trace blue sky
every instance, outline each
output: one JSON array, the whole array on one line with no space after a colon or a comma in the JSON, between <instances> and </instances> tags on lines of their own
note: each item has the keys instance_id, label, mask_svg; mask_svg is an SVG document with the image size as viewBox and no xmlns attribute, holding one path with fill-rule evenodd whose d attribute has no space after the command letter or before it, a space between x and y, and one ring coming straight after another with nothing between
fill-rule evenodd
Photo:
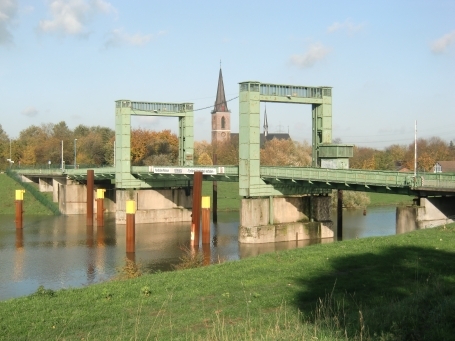
<instances>
[{"instance_id":1,"label":"blue sky","mask_svg":"<svg viewBox=\"0 0 455 341\"><path fill-rule=\"evenodd\" d=\"M393 144L410 144L414 137L414 123L417 119L419 137L439 136L447 141L455 139L455 0L333 1L190 1L26 0L0 0L0 124L10 137L17 138L20 131L32 125L65 121L71 129L80 124L105 126L115 129L114 101L120 99L156 102L193 102L196 109L214 105L221 59L227 100L238 96L238 83L249 79L269 83L315 86L327 85L333 87L333 136L345 143L380 148ZM269 132L288 132L297 141L310 141L311 119L309 105L267 104ZM177 118L133 117L133 126L156 130L168 129L177 132ZM195 111L195 140L210 140L210 109ZM227 104L231 112L231 130L238 133L238 101L234 99Z\"/></svg>"}]
</instances>

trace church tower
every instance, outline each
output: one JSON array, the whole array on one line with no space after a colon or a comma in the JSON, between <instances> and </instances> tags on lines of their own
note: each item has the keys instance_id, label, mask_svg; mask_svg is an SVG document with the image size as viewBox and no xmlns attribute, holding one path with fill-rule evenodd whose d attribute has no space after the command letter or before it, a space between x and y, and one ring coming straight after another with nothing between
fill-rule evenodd
<instances>
[{"instance_id":1,"label":"church tower","mask_svg":"<svg viewBox=\"0 0 455 341\"><path fill-rule=\"evenodd\" d=\"M218 85L215 103L214 108L211 114L212 116L212 144L222 141L230 140L230 112L227 107L227 104L225 96L222 72L221 67L219 73Z\"/></svg>"}]
</instances>

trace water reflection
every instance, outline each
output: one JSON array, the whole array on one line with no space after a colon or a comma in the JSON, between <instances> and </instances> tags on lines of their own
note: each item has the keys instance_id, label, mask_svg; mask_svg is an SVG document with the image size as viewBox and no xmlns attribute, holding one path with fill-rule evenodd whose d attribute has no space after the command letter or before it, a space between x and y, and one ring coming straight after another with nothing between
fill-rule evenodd
<instances>
[{"instance_id":1,"label":"water reflection","mask_svg":"<svg viewBox=\"0 0 455 341\"><path fill-rule=\"evenodd\" d=\"M173 270L173 265L178 264L186 249L190 249L190 230L189 223L151 224L136 224L136 253L126 254L126 225L115 225L114 216L107 216L103 226L86 226L86 216L32 217L24 217L24 229L15 229L14 216L2 215L0 219L0 300L34 293L40 285L54 290L72 287L79 287L106 280L116 275L116 269L123 266L126 259L143 264L146 270L161 271ZM252 245L238 243L237 238L239 219L238 212L218 212L218 223L211 225L211 245L202 245L199 249L203 254L204 264L216 263L220 260L226 261L255 256L263 253L303 247L317 243L331 242L333 240L297 241ZM365 217L362 211L344 211L344 239L360 238L373 235L395 234L395 207L369 209Z\"/></svg>"}]
</instances>

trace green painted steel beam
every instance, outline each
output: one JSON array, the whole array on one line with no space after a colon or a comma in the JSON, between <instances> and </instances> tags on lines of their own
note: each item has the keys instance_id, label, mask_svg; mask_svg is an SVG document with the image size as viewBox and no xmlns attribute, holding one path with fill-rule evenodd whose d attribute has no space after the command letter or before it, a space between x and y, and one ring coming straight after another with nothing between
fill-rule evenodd
<instances>
[{"instance_id":1,"label":"green painted steel beam","mask_svg":"<svg viewBox=\"0 0 455 341\"><path fill-rule=\"evenodd\" d=\"M239 195L246 197L267 196L274 195L273 187L263 181L260 176L260 102L271 102L301 104L312 104L312 164L314 168L320 166L319 151L319 146L323 144L330 144L332 140L332 87L315 87L262 83L254 81L239 82Z\"/></svg>"},{"instance_id":2,"label":"green painted steel beam","mask_svg":"<svg viewBox=\"0 0 455 341\"><path fill-rule=\"evenodd\" d=\"M193 103L172 103L150 102L142 102L126 100L117 100L115 110L116 124L115 135L116 133L115 155L115 184L117 189L140 188L150 188L150 184L137 178L132 175L131 154L131 115L148 116L161 116L178 117L179 121L179 165L184 166L193 166L194 142Z\"/></svg>"}]
</instances>

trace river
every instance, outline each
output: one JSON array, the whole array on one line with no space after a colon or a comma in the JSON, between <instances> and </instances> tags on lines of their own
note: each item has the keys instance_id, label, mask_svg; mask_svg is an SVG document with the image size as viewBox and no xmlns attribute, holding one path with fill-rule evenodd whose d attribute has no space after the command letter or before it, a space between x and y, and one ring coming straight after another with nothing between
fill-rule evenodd
<instances>
[{"instance_id":1,"label":"river","mask_svg":"<svg viewBox=\"0 0 455 341\"><path fill-rule=\"evenodd\" d=\"M86 215L50 217L37 216L33 217L24 216L24 229L16 230L13 215L0 215L0 300L32 294L41 285L48 289L58 290L63 288L80 287L111 279L125 263L126 256L125 235L125 225L116 225L114 215L106 216L104 227L93 227L86 227ZM190 242L190 223L172 223L170 224L136 224L136 247L135 260L149 271L169 271L179 262ZM206 253L212 262L236 260L264 253L306 246L320 242L321 240L259 244L238 244L237 237L239 218L238 212L218 212L218 223L211 226L212 243ZM385 206L368 208L367 214L363 216L363 210L343 210L343 240L395 234L395 206ZM333 242L332 238L322 242ZM336 225L336 215L332 217Z\"/></svg>"}]
</instances>

